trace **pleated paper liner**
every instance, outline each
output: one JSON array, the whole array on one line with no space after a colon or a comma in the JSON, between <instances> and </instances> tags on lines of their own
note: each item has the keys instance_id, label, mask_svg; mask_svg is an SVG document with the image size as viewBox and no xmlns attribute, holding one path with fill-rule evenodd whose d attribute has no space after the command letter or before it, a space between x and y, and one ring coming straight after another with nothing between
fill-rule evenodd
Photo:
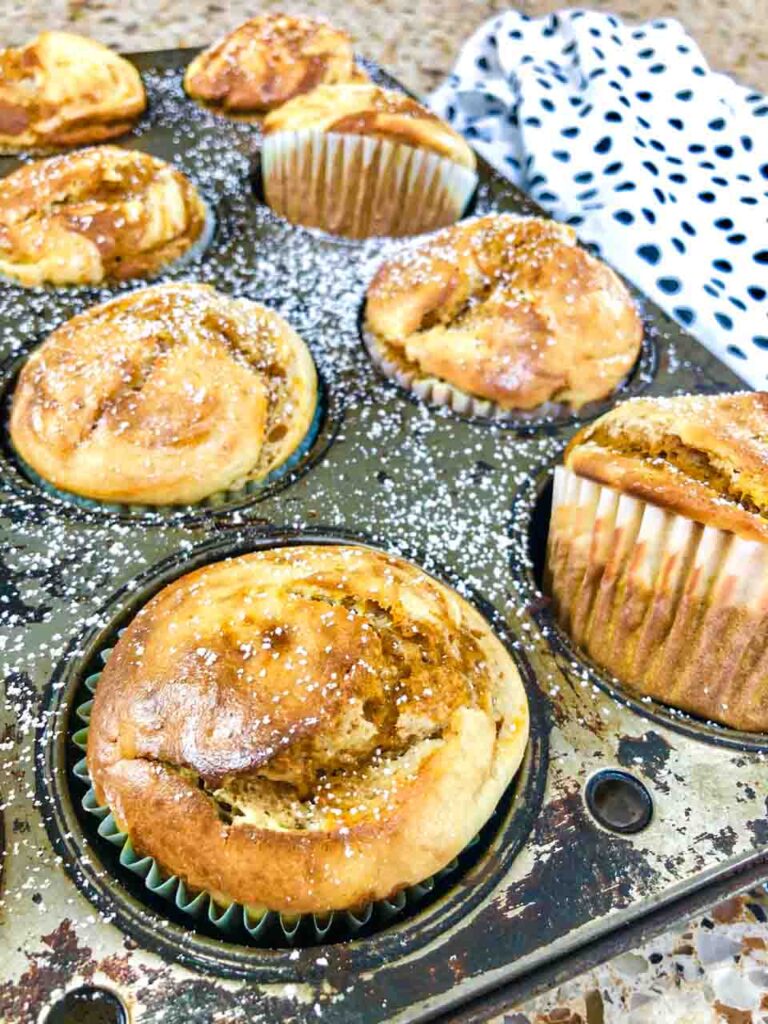
<instances>
[{"instance_id":1,"label":"pleated paper liner","mask_svg":"<svg viewBox=\"0 0 768 1024\"><path fill-rule=\"evenodd\" d=\"M573 417L577 411L566 403L546 402L528 410L503 408L493 401L474 396L439 378L408 369L399 362L388 355L383 345L368 330L363 330L363 340L373 363L382 374L429 406L446 408L461 416L496 421L500 423L524 421L532 424L546 419Z\"/></svg>"},{"instance_id":2,"label":"pleated paper liner","mask_svg":"<svg viewBox=\"0 0 768 1024\"><path fill-rule=\"evenodd\" d=\"M574 643L633 692L746 732L768 732L768 545L699 523L558 467L555 473L544 588L552 598L556 618Z\"/></svg>"},{"instance_id":3,"label":"pleated paper liner","mask_svg":"<svg viewBox=\"0 0 768 1024\"><path fill-rule=\"evenodd\" d=\"M165 505L107 502L85 497L57 488L43 478L23 460L10 441L10 430L6 422L6 433L13 455L25 477L46 493L57 499L87 510L104 510L115 513L180 515L192 513L196 511L221 509L251 496L257 496L287 475L304 459L316 441L325 416L326 402L322 384L318 381L318 400L313 418L303 440L286 461L274 469L265 477L259 480L247 481L243 486L217 492L194 504Z\"/></svg>"},{"instance_id":4,"label":"pleated paper liner","mask_svg":"<svg viewBox=\"0 0 768 1024\"><path fill-rule=\"evenodd\" d=\"M96 823L98 835L119 850L119 864L142 880L147 891L168 901L193 920L206 921L224 936L237 940L250 939L266 947L350 940L363 929L386 926L408 909L424 902L441 881L457 871L463 854L478 843L479 835L472 840L461 854L433 876L398 893L389 899L372 902L356 909L318 914L291 915L235 903L223 904L206 891L189 891L180 877L164 873L153 857L137 855L128 835L119 829L109 808L98 803L88 771L86 759L84 755L73 767L74 776L88 788L80 804ZM93 701L92 697L76 707L75 715L83 724L70 735L74 745L85 754ZM86 678L83 685L90 695L95 694L101 672L96 672ZM112 651L111 647L100 651L100 660L105 665Z\"/></svg>"},{"instance_id":5,"label":"pleated paper liner","mask_svg":"<svg viewBox=\"0 0 768 1024\"><path fill-rule=\"evenodd\" d=\"M277 132L266 136L262 144L261 162L265 197L271 208L293 223L352 238L364 238L381 235L394 237L417 234L454 223L463 213L477 185L475 172L435 153L422 149L368 136L308 130Z\"/></svg>"}]
</instances>

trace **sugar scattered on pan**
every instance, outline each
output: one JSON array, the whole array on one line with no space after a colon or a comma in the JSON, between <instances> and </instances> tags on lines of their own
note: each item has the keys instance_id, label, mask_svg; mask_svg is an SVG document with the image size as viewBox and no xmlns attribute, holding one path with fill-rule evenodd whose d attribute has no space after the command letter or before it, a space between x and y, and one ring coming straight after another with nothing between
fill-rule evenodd
<instances>
[{"instance_id":1,"label":"sugar scattered on pan","mask_svg":"<svg viewBox=\"0 0 768 1024\"><path fill-rule=\"evenodd\" d=\"M218 234L196 263L172 271L168 279L205 281L230 294L246 296L278 310L310 345L322 377L360 414L360 427L353 433L342 423L336 443L345 454L337 475L351 474L357 463L378 457L375 475L339 496L332 480L317 474L310 483L325 524L364 529L372 542L413 557L413 538L418 537L418 561L426 570L441 574L448 553L464 580L510 612L521 611L528 597L505 570L511 546L519 549L527 543L528 510L521 506L510 523L510 499L531 476L504 458L515 442L514 434L498 426L451 431L452 414L392 400L392 386L373 375L358 335L358 319L365 288L380 261L412 244L409 240L350 243L314 236L278 220L266 207L255 205L248 179L259 130L248 124L226 122L226 134L219 117L196 106L193 117L180 89L179 72L145 74L151 105L137 132L137 142L154 152L154 130L169 123L176 162L215 206ZM107 618L94 609L124 581L131 592L137 575L171 551L188 553L203 535L181 532L172 517L155 519L150 527L93 512L79 511L81 526L53 506L17 493L2 496L3 514L14 521L19 543L1 553L8 586L0 607L0 660L6 680L7 697L16 714L15 735L5 743L18 742L18 755L2 781L5 799L23 814L29 778L19 773L19 765L31 766L34 727L45 724L35 688L65 651L78 626L107 625ZM137 282L99 288L26 291L9 285L0 288L0 341L10 354L26 354L64 320L87 307L139 286ZM295 510L287 490L269 505L268 519L297 529L314 528L316 520ZM542 435L526 439L531 465L542 465L558 456L562 441ZM238 539L238 526L263 513L258 505L228 517L233 543ZM37 862L29 882L42 892L51 868L47 854ZM486 574L473 568L495 562L500 566L496 590L489 594ZM498 439L497 455L490 470L482 468L489 436ZM349 515L356 501L372 515L364 524ZM465 495L480 493L483 502L466 515ZM21 643L19 626L41 636L36 644ZM478 214L489 207L488 191L481 189ZM39 838L20 833L15 841L37 845ZM585 688L592 686L583 666L575 664ZM414 475L430 483L422 492L412 484ZM525 631L521 631L520 645L530 643ZM46 596L55 593L56 612ZM164 143L156 153L168 156Z\"/></svg>"}]
</instances>

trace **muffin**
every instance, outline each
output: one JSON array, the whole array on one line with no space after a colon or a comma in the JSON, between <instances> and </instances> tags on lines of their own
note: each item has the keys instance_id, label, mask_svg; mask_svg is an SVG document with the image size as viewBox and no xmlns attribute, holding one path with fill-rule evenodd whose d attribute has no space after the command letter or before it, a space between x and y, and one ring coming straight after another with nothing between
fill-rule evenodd
<instances>
[{"instance_id":1,"label":"muffin","mask_svg":"<svg viewBox=\"0 0 768 1024\"><path fill-rule=\"evenodd\" d=\"M298 95L310 91L319 85L364 80L366 76L356 67L351 41L348 35L325 22L299 16L269 13L249 20L195 58L186 70L184 87L191 97L222 113L244 116L262 114Z\"/></svg>"},{"instance_id":2,"label":"muffin","mask_svg":"<svg viewBox=\"0 0 768 1024\"><path fill-rule=\"evenodd\" d=\"M317 400L317 379L311 356L302 340L279 315L253 302L224 296L207 285L165 284L131 293L94 307L64 323L30 356L20 375L12 400L10 428L12 442L21 459L42 479L59 490L102 502L162 505L195 503L222 491L242 488L247 482L261 480L286 462L302 443L313 421Z\"/></svg>"},{"instance_id":3,"label":"muffin","mask_svg":"<svg viewBox=\"0 0 768 1024\"><path fill-rule=\"evenodd\" d=\"M262 169L266 199L271 207L291 222L354 238L382 235L400 236L434 229L458 220L477 183L474 154L460 135L432 113L406 95L369 84L323 85L280 106L265 118Z\"/></svg>"},{"instance_id":4,"label":"muffin","mask_svg":"<svg viewBox=\"0 0 768 1024\"><path fill-rule=\"evenodd\" d=\"M74 146L107 140L128 133L146 107L146 97L139 73L131 63L96 41L66 32L50 31L42 33L23 47L0 50L0 151L15 152L26 149Z\"/></svg>"},{"instance_id":5,"label":"muffin","mask_svg":"<svg viewBox=\"0 0 768 1024\"><path fill-rule=\"evenodd\" d=\"M204 243L208 227L206 206L191 181L170 165L146 153L109 146L100 146L27 164L0 180L0 273L29 288L43 284L98 284L106 279L121 280L155 274L183 255L192 255Z\"/></svg>"},{"instance_id":6,"label":"muffin","mask_svg":"<svg viewBox=\"0 0 768 1024\"><path fill-rule=\"evenodd\" d=\"M642 344L642 323L626 287L611 269L578 246L571 228L543 219L494 214L447 228L424 243L382 264L368 289L365 313L365 338L373 360L382 372L432 404L446 405L461 413L502 418L516 411L560 405L573 410L612 393L634 366Z\"/></svg>"},{"instance_id":7,"label":"muffin","mask_svg":"<svg viewBox=\"0 0 768 1024\"><path fill-rule=\"evenodd\" d=\"M443 869L485 824L521 764L528 733L527 699L515 665L482 616L459 595L401 559L362 547L307 545L261 551L205 566L164 588L139 613L119 639L98 682L88 735L87 764L98 802L108 807L137 854L153 857L163 874L180 878L188 891L208 891L216 902L302 915L355 908L389 897Z\"/></svg>"},{"instance_id":8,"label":"muffin","mask_svg":"<svg viewBox=\"0 0 768 1024\"><path fill-rule=\"evenodd\" d=\"M577 434L566 449L563 466L556 469L545 582L559 622L577 645L633 692L741 730L768 732L768 392L628 400Z\"/></svg>"}]
</instances>

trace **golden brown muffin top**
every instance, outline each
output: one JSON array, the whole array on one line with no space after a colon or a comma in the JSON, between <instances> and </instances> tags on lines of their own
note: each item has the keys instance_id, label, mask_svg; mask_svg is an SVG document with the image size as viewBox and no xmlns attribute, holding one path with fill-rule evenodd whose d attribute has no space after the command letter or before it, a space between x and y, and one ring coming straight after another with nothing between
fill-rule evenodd
<instances>
[{"instance_id":1,"label":"golden brown muffin top","mask_svg":"<svg viewBox=\"0 0 768 1024\"><path fill-rule=\"evenodd\" d=\"M344 85L323 85L282 105L267 116L264 122L265 134L283 131L300 131L310 129L323 132L371 136L434 152L472 170L477 166L474 153L462 137L436 115L406 95L370 84L348 84Z\"/></svg>"},{"instance_id":2,"label":"golden brown muffin top","mask_svg":"<svg viewBox=\"0 0 768 1024\"><path fill-rule=\"evenodd\" d=\"M58 488L98 500L146 504L184 504L264 476L287 459L305 437L316 408L316 374L307 347L279 315L245 299L232 299L203 284L167 284L143 289L94 307L64 323L32 354L22 370L13 398L10 435L19 454L38 474Z\"/></svg>"},{"instance_id":3,"label":"golden brown muffin top","mask_svg":"<svg viewBox=\"0 0 768 1024\"><path fill-rule=\"evenodd\" d=\"M671 510L705 525L733 532L748 539L768 540L768 392L634 399L624 402L574 436L565 453L565 465L578 474Z\"/></svg>"},{"instance_id":4,"label":"golden brown muffin top","mask_svg":"<svg viewBox=\"0 0 768 1024\"><path fill-rule=\"evenodd\" d=\"M268 13L249 20L195 58L186 71L184 85L189 95L221 110L240 114L265 112L323 83L340 83L366 79L364 74L355 65L352 45L348 34L323 21L277 13Z\"/></svg>"},{"instance_id":5,"label":"golden brown muffin top","mask_svg":"<svg viewBox=\"0 0 768 1024\"><path fill-rule=\"evenodd\" d=\"M71 33L52 31L42 33L23 47L0 50L0 149L13 150L40 147L70 146L106 140L128 132L146 105L146 97L139 73L131 63L96 41Z\"/></svg>"},{"instance_id":6,"label":"golden brown muffin top","mask_svg":"<svg viewBox=\"0 0 768 1024\"><path fill-rule=\"evenodd\" d=\"M304 545L263 551L206 566L165 587L136 617L117 643L98 684L88 740L88 765L99 798L108 804L135 846L192 886L247 904L301 912L341 909L383 897L426 877L452 859L484 823L520 763L527 736L527 701L513 661L479 614L458 595L403 560L360 547Z\"/></svg>"},{"instance_id":7,"label":"golden brown muffin top","mask_svg":"<svg viewBox=\"0 0 768 1024\"><path fill-rule=\"evenodd\" d=\"M0 181L0 271L29 287L41 284L97 283L107 278L124 279L153 273L185 252L202 234L206 216L205 206L191 182L169 164L146 153L109 146L99 146L26 164Z\"/></svg>"},{"instance_id":8,"label":"golden brown muffin top","mask_svg":"<svg viewBox=\"0 0 768 1024\"><path fill-rule=\"evenodd\" d=\"M436 377L467 393L496 403L502 409L530 409L549 401L566 403L575 408L611 393L635 364L642 340L642 324L626 287L612 270L577 245L574 231L553 221L502 214L493 214L444 229L422 244L384 263L370 284L366 302L366 327L385 357L423 377Z\"/></svg>"}]
</instances>

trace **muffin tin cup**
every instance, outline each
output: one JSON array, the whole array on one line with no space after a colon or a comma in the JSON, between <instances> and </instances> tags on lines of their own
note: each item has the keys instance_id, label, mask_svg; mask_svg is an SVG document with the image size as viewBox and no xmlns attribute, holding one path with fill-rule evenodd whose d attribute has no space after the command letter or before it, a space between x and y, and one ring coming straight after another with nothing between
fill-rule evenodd
<instances>
[{"instance_id":1,"label":"muffin tin cup","mask_svg":"<svg viewBox=\"0 0 768 1024\"><path fill-rule=\"evenodd\" d=\"M475 173L451 160L418 148L368 136L308 130L275 132L266 136L262 144L261 163L266 199L271 208L291 222L352 238L365 238L380 235L395 237L422 233L453 223L461 216L476 188L478 179Z\"/></svg>"},{"instance_id":2,"label":"muffin tin cup","mask_svg":"<svg viewBox=\"0 0 768 1024\"><path fill-rule=\"evenodd\" d=\"M555 469L551 522L547 548L545 589L552 597L556 618L574 643L632 690L745 732L768 732L768 707L758 699L768 666L768 544L740 538L731 533L696 523L685 517L581 477L561 466Z\"/></svg>"},{"instance_id":3,"label":"muffin tin cup","mask_svg":"<svg viewBox=\"0 0 768 1024\"><path fill-rule=\"evenodd\" d=\"M265 492L295 469L310 452L320 433L326 411L326 404L320 388L315 413L306 434L300 444L282 464L274 469L262 479L249 481L240 487L215 492L198 502L189 504L148 504L109 502L90 498L57 488L42 477L23 460L10 441L10 427L6 422L6 431L13 454L24 476L49 496L88 511L99 510L120 514L125 513L140 515L152 514L171 515L182 513L213 511L237 504Z\"/></svg>"},{"instance_id":4,"label":"muffin tin cup","mask_svg":"<svg viewBox=\"0 0 768 1024\"><path fill-rule=\"evenodd\" d=\"M171 902L193 921L205 920L226 938L251 940L261 945L289 945L350 940L369 925L384 927L409 908L421 904L442 880L448 878L458 870L461 853L435 874L394 894L388 899L369 902L356 908L319 914L286 914L259 907L251 907L235 902L224 903L208 891L190 890L179 876L166 873L153 857L139 854L134 848L129 835L120 829L110 808L98 802L84 755L71 768L75 778L88 788L81 801L82 809L98 823L96 830L100 837L119 850L119 865L142 879L147 892ZM102 672L98 672L86 677L82 683L90 698L76 705L73 722L76 727L70 736L71 743L85 755L93 700ZM113 648L107 647L100 652L101 664L106 665ZM476 835L464 849L469 851L479 841Z\"/></svg>"}]
</instances>

